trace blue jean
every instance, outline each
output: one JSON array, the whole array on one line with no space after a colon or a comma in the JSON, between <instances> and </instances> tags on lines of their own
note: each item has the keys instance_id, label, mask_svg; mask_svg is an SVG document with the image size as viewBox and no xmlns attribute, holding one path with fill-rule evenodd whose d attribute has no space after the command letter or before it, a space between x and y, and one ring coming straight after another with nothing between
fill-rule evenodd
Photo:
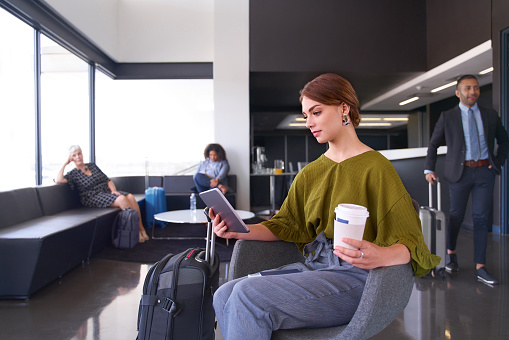
<instances>
[{"instance_id":1,"label":"blue jean","mask_svg":"<svg viewBox=\"0 0 509 340\"><path fill-rule=\"evenodd\" d=\"M202 173L195 173L197 174L193 175L193 180L198 191L198 192L202 192L211 189L210 184L210 178L206 175ZM219 184L223 184L223 185L227 186L227 178L224 179L219 181Z\"/></svg>"},{"instance_id":2,"label":"blue jean","mask_svg":"<svg viewBox=\"0 0 509 340\"><path fill-rule=\"evenodd\" d=\"M480 264L486 264L486 251L489 226L491 220L490 215L492 211L494 185L496 173L494 169L490 169L486 166L473 168L465 167L463 174L459 181L455 183L449 183L450 203L450 213L448 227L447 248L450 250L455 250L461 225L463 221L470 193L472 196L472 217L474 225L474 262Z\"/></svg>"},{"instance_id":3,"label":"blue jean","mask_svg":"<svg viewBox=\"0 0 509 340\"><path fill-rule=\"evenodd\" d=\"M328 266L307 262L306 264L296 263L281 268L299 268L302 272L292 274L241 278L224 284L214 293L214 307L224 340L235 339L252 340L270 339L272 331L281 329L332 327L348 323L355 312L360 301L367 277L368 271L354 267L344 262L340 264Z\"/></svg>"}]
</instances>

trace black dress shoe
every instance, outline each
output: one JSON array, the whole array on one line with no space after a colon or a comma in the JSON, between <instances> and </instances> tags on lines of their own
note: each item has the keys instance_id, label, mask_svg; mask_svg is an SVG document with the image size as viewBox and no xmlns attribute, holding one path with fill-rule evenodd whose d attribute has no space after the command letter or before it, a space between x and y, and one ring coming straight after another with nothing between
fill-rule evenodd
<instances>
[{"instance_id":1,"label":"black dress shoe","mask_svg":"<svg viewBox=\"0 0 509 340\"><path fill-rule=\"evenodd\" d=\"M478 280L489 285L498 285L499 281L487 270L485 266L482 267L476 270L476 275Z\"/></svg>"},{"instance_id":2,"label":"black dress shoe","mask_svg":"<svg viewBox=\"0 0 509 340\"><path fill-rule=\"evenodd\" d=\"M458 266L456 254L449 254L449 262L446 264L445 269L446 271L450 273L459 271L459 266Z\"/></svg>"}]
</instances>

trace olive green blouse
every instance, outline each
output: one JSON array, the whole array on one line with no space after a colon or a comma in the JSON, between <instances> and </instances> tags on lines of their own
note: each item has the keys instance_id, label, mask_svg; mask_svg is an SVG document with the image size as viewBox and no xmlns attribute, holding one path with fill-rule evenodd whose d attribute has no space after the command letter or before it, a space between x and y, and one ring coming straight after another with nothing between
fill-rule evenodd
<instances>
[{"instance_id":1,"label":"olive green blouse","mask_svg":"<svg viewBox=\"0 0 509 340\"><path fill-rule=\"evenodd\" d=\"M278 214L268 221L263 222L279 239L295 243L302 250L305 244L311 242L323 231L328 238L334 238L334 210L339 203L350 203L365 206L369 212L363 238L379 246L385 247L400 243L405 245L410 251L415 276L423 276L440 263L440 257L431 254L424 241L419 217L414 208L410 197L393 166L383 155L375 151L369 151L337 163L323 155L300 171L296 177Z\"/></svg>"}]
</instances>

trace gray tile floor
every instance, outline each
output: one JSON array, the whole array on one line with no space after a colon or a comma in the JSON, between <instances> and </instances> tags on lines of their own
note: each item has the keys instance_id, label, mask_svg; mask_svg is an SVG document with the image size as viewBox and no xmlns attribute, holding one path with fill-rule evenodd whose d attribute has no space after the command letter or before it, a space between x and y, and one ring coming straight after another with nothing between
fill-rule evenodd
<instances>
[{"instance_id":1,"label":"gray tile floor","mask_svg":"<svg viewBox=\"0 0 509 340\"><path fill-rule=\"evenodd\" d=\"M135 339L138 307L144 281L149 265L93 259L88 264L77 268L66 275L58 282L54 282L37 293L28 301L0 300L0 339L56 339ZM406 309L395 321L373 339L509 339L509 267L508 236L492 235L489 240L488 264L490 269L502 282L500 286L490 287L476 281L474 274L472 243L472 232L461 231L458 249L460 272L445 278L424 278L416 280L413 293ZM225 276L226 264L221 265L221 276ZM218 331L215 339L223 339Z\"/></svg>"}]
</instances>

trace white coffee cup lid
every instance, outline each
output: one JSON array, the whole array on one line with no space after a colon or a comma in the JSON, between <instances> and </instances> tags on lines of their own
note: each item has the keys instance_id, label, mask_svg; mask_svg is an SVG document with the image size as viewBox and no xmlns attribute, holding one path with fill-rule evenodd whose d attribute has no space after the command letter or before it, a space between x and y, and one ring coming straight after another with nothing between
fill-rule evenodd
<instances>
[{"instance_id":1,"label":"white coffee cup lid","mask_svg":"<svg viewBox=\"0 0 509 340\"><path fill-rule=\"evenodd\" d=\"M344 203L342 204L338 204L338 206L334 210L336 214L347 214L351 216L362 217L368 217L369 213L366 207L354 204L350 204Z\"/></svg>"}]
</instances>

